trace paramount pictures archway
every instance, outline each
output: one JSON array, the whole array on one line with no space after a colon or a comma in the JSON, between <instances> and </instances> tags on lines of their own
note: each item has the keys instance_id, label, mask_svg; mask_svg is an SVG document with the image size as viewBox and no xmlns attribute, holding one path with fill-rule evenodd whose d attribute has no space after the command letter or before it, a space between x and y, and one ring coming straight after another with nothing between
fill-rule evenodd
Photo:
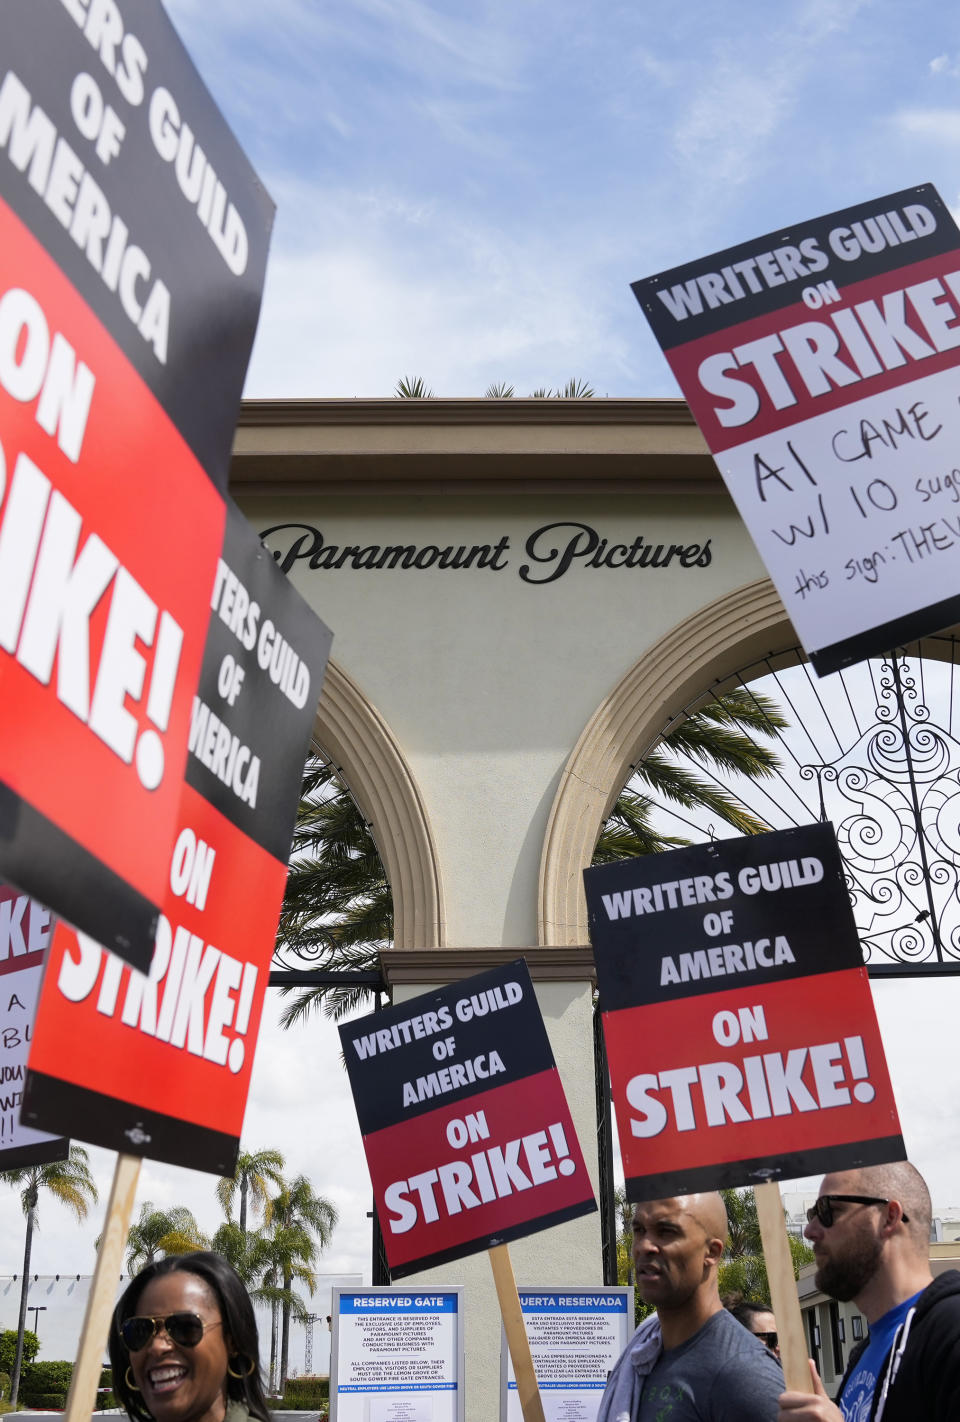
<instances>
[{"instance_id":1,"label":"paramount pictures archway","mask_svg":"<svg viewBox=\"0 0 960 1422\"><path fill-rule=\"evenodd\" d=\"M609 1195L590 1142L605 1129L596 1089L592 978L581 879L605 817L634 764L676 713L747 664L793 647L797 638L682 401L363 401L251 402L243 411L231 470L232 492L298 587L334 631L334 658L318 709L316 740L339 768L371 827L394 894L396 945L382 960L395 1002L518 955L526 955L598 1198ZM468 1416L496 1415L495 1358L499 1349L499 1315L487 1261L481 1255L422 1275L424 1286L465 1283L470 1307L467 1360ZM594 1214L511 1246L520 1284L580 1285L601 1282L600 1217Z\"/></svg>"}]
</instances>

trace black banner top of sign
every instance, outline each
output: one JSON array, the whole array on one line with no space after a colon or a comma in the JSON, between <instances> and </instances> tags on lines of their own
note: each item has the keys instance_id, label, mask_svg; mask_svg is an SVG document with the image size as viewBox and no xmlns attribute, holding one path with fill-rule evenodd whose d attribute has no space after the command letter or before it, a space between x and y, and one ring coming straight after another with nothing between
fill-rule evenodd
<instances>
[{"instance_id":1,"label":"black banner top of sign","mask_svg":"<svg viewBox=\"0 0 960 1422\"><path fill-rule=\"evenodd\" d=\"M602 1011L861 967L863 960L832 824L818 823L789 830L717 841L584 870L584 881Z\"/></svg>"},{"instance_id":2,"label":"black banner top of sign","mask_svg":"<svg viewBox=\"0 0 960 1422\"><path fill-rule=\"evenodd\" d=\"M665 350L801 302L801 290L832 282L839 288L960 247L960 230L933 185L924 184L783 229L630 284L659 343Z\"/></svg>"},{"instance_id":3,"label":"black banner top of sign","mask_svg":"<svg viewBox=\"0 0 960 1422\"><path fill-rule=\"evenodd\" d=\"M111 5L88 5L86 0L5 0L0 10L0 196L48 251L156 396L217 487L225 490L234 427L258 316L274 207L199 76L158 0L111 0Z\"/></svg>"},{"instance_id":4,"label":"black banner top of sign","mask_svg":"<svg viewBox=\"0 0 960 1422\"><path fill-rule=\"evenodd\" d=\"M481 1092L554 1068L554 1058L525 960L520 959L338 1027L363 1136ZM456 1039L455 1056L450 1044Z\"/></svg>"},{"instance_id":5,"label":"black banner top of sign","mask_svg":"<svg viewBox=\"0 0 960 1422\"><path fill-rule=\"evenodd\" d=\"M211 614L200 681L192 715L186 776L187 782L260 846L285 863L288 857L305 755L333 635L279 569L238 508L228 498L223 550L214 583Z\"/></svg>"}]
</instances>

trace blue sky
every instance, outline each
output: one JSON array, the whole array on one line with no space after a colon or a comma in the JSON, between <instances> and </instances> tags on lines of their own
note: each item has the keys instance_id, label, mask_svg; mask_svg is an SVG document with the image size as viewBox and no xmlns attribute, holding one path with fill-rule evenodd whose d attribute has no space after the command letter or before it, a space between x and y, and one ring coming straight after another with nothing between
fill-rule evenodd
<instances>
[{"instance_id":1,"label":"blue sky","mask_svg":"<svg viewBox=\"0 0 960 1422\"><path fill-rule=\"evenodd\" d=\"M629 291L629 281L788 224L924 181L934 181L949 204L960 205L960 13L930 0L789 0L775 6L738 0L724 5L658 0L641 3L481 0L472 6L411 0L172 0L168 7L197 65L278 206L263 315L247 388L252 396L387 396L401 373L421 374L440 396L480 395L492 380L512 381L520 394L579 375L610 396L675 395L674 383Z\"/></svg>"}]
</instances>

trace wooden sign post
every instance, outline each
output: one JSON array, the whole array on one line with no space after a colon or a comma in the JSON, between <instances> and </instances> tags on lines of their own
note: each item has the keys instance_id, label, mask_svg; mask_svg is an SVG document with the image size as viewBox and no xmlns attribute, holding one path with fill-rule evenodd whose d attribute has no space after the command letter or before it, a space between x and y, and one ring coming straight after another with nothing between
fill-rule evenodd
<instances>
[{"instance_id":1,"label":"wooden sign post","mask_svg":"<svg viewBox=\"0 0 960 1422\"><path fill-rule=\"evenodd\" d=\"M82 1331L63 1422L88 1422L95 1407L105 1343L108 1337L117 1281L123 1271L123 1253L126 1243L141 1164L140 1157L119 1154L117 1159L95 1271L87 1303Z\"/></svg>"},{"instance_id":2,"label":"wooden sign post","mask_svg":"<svg viewBox=\"0 0 960 1422\"><path fill-rule=\"evenodd\" d=\"M497 1245L488 1251L505 1332L516 1379L518 1396L525 1422L545 1422L543 1408L514 1273L507 1245Z\"/></svg>"},{"instance_id":3,"label":"wooden sign post","mask_svg":"<svg viewBox=\"0 0 960 1422\"><path fill-rule=\"evenodd\" d=\"M793 1268L787 1237L780 1191L776 1183L769 1181L754 1187L758 1217L774 1316L776 1320L781 1359L787 1390L814 1394Z\"/></svg>"}]
</instances>

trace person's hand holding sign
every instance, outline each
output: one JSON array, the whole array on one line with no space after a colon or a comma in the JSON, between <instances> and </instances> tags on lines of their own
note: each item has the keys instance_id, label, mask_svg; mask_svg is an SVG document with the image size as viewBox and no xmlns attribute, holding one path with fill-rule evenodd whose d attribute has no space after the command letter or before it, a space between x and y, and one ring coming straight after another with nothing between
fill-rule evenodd
<instances>
[{"instance_id":1,"label":"person's hand holding sign","mask_svg":"<svg viewBox=\"0 0 960 1422\"><path fill-rule=\"evenodd\" d=\"M810 1359L810 1369L815 1391L814 1395L793 1391L784 1392L779 1399L778 1422L843 1422L843 1415L838 1407L828 1397L814 1362Z\"/></svg>"}]
</instances>

